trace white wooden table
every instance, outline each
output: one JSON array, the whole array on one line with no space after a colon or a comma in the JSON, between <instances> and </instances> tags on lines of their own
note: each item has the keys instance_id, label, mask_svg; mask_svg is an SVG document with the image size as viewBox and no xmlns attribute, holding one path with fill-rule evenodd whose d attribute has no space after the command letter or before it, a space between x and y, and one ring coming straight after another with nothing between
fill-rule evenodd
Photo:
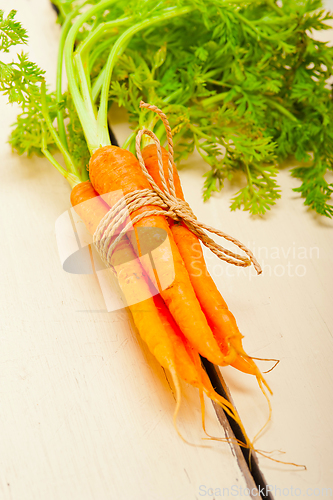
<instances>
[{"instance_id":1,"label":"white wooden table","mask_svg":"<svg viewBox=\"0 0 333 500\"><path fill-rule=\"evenodd\" d=\"M1 176L0 189L1 193L0 388L0 500L124 500L129 498L165 500L210 498L223 496L245 497L246 482L228 444L202 441L199 398L196 391L184 387L184 400L179 417L179 427L187 439L198 446L189 446L178 438L172 425L174 401L164 374L138 337L130 318L125 311L103 312L101 292L94 276L66 274L61 268L55 238L55 220L69 208L69 186L45 159L17 157L6 142L17 111L1 97ZM207 167L194 156L180 172L186 198L199 218L237 237L254 250L264 269L262 277L228 266L207 253L208 266L245 336L245 348L252 356L278 358L282 362L266 377L274 392L272 421L257 443L258 448L268 451L279 449L285 452L274 457L307 465L305 472L260 458L260 464L274 496L333 496L332 443L332 338L333 222L307 211L298 195L290 190L299 183L284 170L278 175L283 191L275 209L265 217L251 218L247 212L229 212L229 198L239 186L229 185L206 204L201 199L202 175ZM47 0L5 0L1 6L7 11L15 7L30 36L29 56L46 70L48 81L54 84L59 28L55 23L55 16ZM249 436L253 437L267 417L267 406L254 379L227 367L223 372ZM207 429L215 436L225 436L211 406L207 400ZM113 118L115 134L121 143L129 129L123 115L115 111Z\"/></svg>"}]
</instances>

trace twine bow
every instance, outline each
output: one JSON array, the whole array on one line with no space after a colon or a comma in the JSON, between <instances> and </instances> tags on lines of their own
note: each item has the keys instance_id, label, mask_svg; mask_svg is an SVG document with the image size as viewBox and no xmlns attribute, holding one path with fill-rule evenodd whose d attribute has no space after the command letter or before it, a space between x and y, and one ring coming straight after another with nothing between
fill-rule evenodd
<instances>
[{"instance_id":1,"label":"twine bow","mask_svg":"<svg viewBox=\"0 0 333 500\"><path fill-rule=\"evenodd\" d=\"M142 218L153 215L162 215L171 218L176 221L181 221L188 227L190 231L198 237L203 244L222 260L237 266L246 267L252 263L258 274L262 272L261 267L250 250L235 238L219 230L198 221L188 203L176 196L173 173L173 143L171 129L166 116L158 107L140 101L140 107L150 109L158 114L162 120L166 128L168 143L168 183L165 179L160 141L153 132L147 129L143 129L138 132L136 138L136 154L142 170L152 189L138 190L124 196L114 205L101 221L95 232L93 240L105 264L109 267L112 252L126 232L132 228ZM147 135L152 138L156 145L160 177L163 189L159 187L146 169L141 152L141 140L143 135ZM246 257L233 252L221 246L208 236L207 231L233 243L248 256ZM149 209L127 221L128 215L147 205L154 205L157 209ZM119 235L112 242L112 240L119 229Z\"/></svg>"}]
</instances>

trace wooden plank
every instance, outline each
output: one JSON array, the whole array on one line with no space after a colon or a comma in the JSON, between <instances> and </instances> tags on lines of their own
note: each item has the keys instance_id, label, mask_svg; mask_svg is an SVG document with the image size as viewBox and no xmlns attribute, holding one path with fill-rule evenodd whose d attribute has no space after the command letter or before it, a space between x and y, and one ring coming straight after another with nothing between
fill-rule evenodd
<instances>
[{"instance_id":1,"label":"wooden plank","mask_svg":"<svg viewBox=\"0 0 333 500\"><path fill-rule=\"evenodd\" d=\"M220 443L211 443L209 448L190 447L179 440L171 424L174 400L165 376L137 337L130 319L124 312L101 313L102 296L94 276L75 276L62 272L56 248L54 225L57 217L69 208L69 187L44 159L17 158L5 142L16 112L1 99L1 263L0 319L1 323L0 388L2 410L0 420L0 496L6 500L121 498L200 498L219 491L240 492L247 484L229 447ZM229 198L239 186L227 184L223 192L204 205L201 199L202 174L206 168L199 158L193 156L181 172L185 194L198 218L231 233L252 248L264 267L264 275L260 277L226 265L207 253L209 267L239 324L247 351L256 357L275 357L282 360L277 368L266 376L274 391L272 421L256 444L261 450L281 449L287 453L274 457L307 465L307 471L301 471L260 458L260 464L277 497L293 495L298 487L302 496L328 496L332 487L332 443L331 412L332 362L332 222L307 212L297 194L290 190L299 183L283 170L279 175L283 195L275 210L263 218L253 219L245 212L229 212ZM45 68L50 82L55 80L56 43L59 34L49 2L17 0L15 6L30 35L29 50L32 58ZM267 406L253 379L230 368L222 370L250 437L254 436L267 417ZM198 396L188 389L179 419L181 429L187 439L202 445ZM120 141L127 136L128 128L123 115L112 114L116 133ZM208 432L222 437L222 432L211 407L207 404ZM12 9L12 2L6 0L3 9Z\"/></svg>"}]
</instances>

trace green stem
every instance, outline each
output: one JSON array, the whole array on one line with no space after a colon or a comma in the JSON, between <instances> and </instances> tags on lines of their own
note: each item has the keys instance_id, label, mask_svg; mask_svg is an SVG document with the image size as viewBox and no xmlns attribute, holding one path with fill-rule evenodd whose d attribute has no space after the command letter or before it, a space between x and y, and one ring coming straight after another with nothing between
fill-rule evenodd
<instances>
[{"instance_id":1,"label":"green stem","mask_svg":"<svg viewBox=\"0 0 333 500\"><path fill-rule=\"evenodd\" d=\"M45 150L43 147L41 149L44 155L50 162L61 174L64 177L68 176L68 172L61 166L49 152L46 148Z\"/></svg>"},{"instance_id":2,"label":"green stem","mask_svg":"<svg viewBox=\"0 0 333 500\"><path fill-rule=\"evenodd\" d=\"M206 155L204 155L201 151L201 149L200 144L196 135L197 134L192 135L194 136L194 140L196 148L198 152L204 161L206 162Z\"/></svg>"},{"instance_id":3,"label":"green stem","mask_svg":"<svg viewBox=\"0 0 333 500\"><path fill-rule=\"evenodd\" d=\"M224 99L228 93L229 92L222 92L224 93L219 93L215 95L202 100L201 103L201 105L205 108L207 108L219 102L224 100Z\"/></svg>"},{"instance_id":4,"label":"green stem","mask_svg":"<svg viewBox=\"0 0 333 500\"><path fill-rule=\"evenodd\" d=\"M252 30L256 37L257 38L258 36L265 40L271 41L271 37L260 30L255 26L255 21L251 21L246 18L237 11L233 12L237 18L238 17L239 20L246 25Z\"/></svg>"},{"instance_id":5,"label":"green stem","mask_svg":"<svg viewBox=\"0 0 333 500\"><path fill-rule=\"evenodd\" d=\"M74 59L78 76L80 82L80 86L81 92L86 109L92 110L95 118L95 113L94 109L92 105L92 97L90 80L90 76L88 73L88 66L86 62L84 64L79 54L74 54Z\"/></svg>"},{"instance_id":6,"label":"green stem","mask_svg":"<svg viewBox=\"0 0 333 500\"><path fill-rule=\"evenodd\" d=\"M123 148L121 149L127 149L127 148L135 138L138 131L138 129L137 129L131 133L127 138L121 147Z\"/></svg>"},{"instance_id":7,"label":"green stem","mask_svg":"<svg viewBox=\"0 0 333 500\"><path fill-rule=\"evenodd\" d=\"M92 30L85 40L81 42L77 50L76 49L76 53L80 53L82 54L88 50L98 39L108 31L107 24L110 24L108 23L102 23L94 30ZM111 24L114 25L114 21L111 21Z\"/></svg>"},{"instance_id":8,"label":"green stem","mask_svg":"<svg viewBox=\"0 0 333 500\"><path fill-rule=\"evenodd\" d=\"M164 97L164 102L169 103L173 100L177 99L178 96L183 92L183 88L181 87L177 89L177 90L170 94L165 98Z\"/></svg>"},{"instance_id":9,"label":"green stem","mask_svg":"<svg viewBox=\"0 0 333 500\"><path fill-rule=\"evenodd\" d=\"M44 155L49 161L64 177L69 183L72 189L78 184L82 182L77 176L63 169L61 166L49 152L47 149L42 148L42 151Z\"/></svg>"},{"instance_id":10,"label":"green stem","mask_svg":"<svg viewBox=\"0 0 333 500\"><path fill-rule=\"evenodd\" d=\"M160 143L163 147L163 143L164 145L167 141L167 137L165 129L162 134L161 134L159 138L160 142Z\"/></svg>"},{"instance_id":11,"label":"green stem","mask_svg":"<svg viewBox=\"0 0 333 500\"><path fill-rule=\"evenodd\" d=\"M199 136L206 140L210 142L212 141L212 134L208 135L203 132L199 128L194 126L190 123L188 123L188 128L192 131L194 138L195 142L197 140L197 136ZM217 143L222 145L225 149L225 155L229 154L229 150L228 145L225 140L221 135L218 139L220 140L216 139ZM199 143L200 142L196 142L196 144Z\"/></svg>"},{"instance_id":12,"label":"green stem","mask_svg":"<svg viewBox=\"0 0 333 500\"><path fill-rule=\"evenodd\" d=\"M280 16L284 16L283 12L282 12L281 8L280 8L275 4L274 0L266 0L266 3Z\"/></svg>"},{"instance_id":13,"label":"green stem","mask_svg":"<svg viewBox=\"0 0 333 500\"><path fill-rule=\"evenodd\" d=\"M203 138L209 141L213 140L212 139L212 135L208 135L203 132L197 127L196 127L190 123L189 122L188 126L195 136L198 135L199 135Z\"/></svg>"},{"instance_id":14,"label":"green stem","mask_svg":"<svg viewBox=\"0 0 333 500\"><path fill-rule=\"evenodd\" d=\"M56 145L63 156L67 167L69 172L73 174L78 175L76 168L66 148L60 139L52 123L48 110L46 99L46 85L44 80L41 86L41 95L42 113L48 128Z\"/></svg>"},{"instance_id":15,"label":"green stem","mask_svg":"<svg viewBox=\"0 0 333 500\"><path fill-rule=\"evenodd\" d=\"M207 79L205 80L209 83L213 83L212 84L224 87L232 88L233 86L233 85L225 83L225 82L212 79Z\"/></svg>"},{"instance_id":16,"label":"green stem","mask_svg":"<svg viewBox=\"0 0 333 500\"><path fill-rule=\"evenodd\" d=\"M175 91L167 96L163 101L165 103L169 103L173 100L177 100L177 97L183 92L183 88L180 88ZM154 132L162 144L162 140L161 140L164 134L165 128L164 124L162 122L158 127L156 131ZM159 120L158 116L154 113L152 121L147 127L153 131L157 121ZM167 112L166 108L164 111ZM140 125L143 126L143 124Z\"/></svg>"},{"instance_id":17,"label":"green stem","mask_svg":"<svg viewBox=\"0 0 333 500\"><path fill-rule=\"evenodd\" d=\"M135 156L136 154L136 147L135 140L134 140L130 143L129 147L129 151L133 153Z\"/></svg>"},{"instance_id":18,"label":"green stem","mask_svg":"<svg viewBox=\"0 0 333 500\"><path fill-rule=\"evenodd\" d=\"M150 18L135 25L125 31L116 41L110 53L106 64L105 77L102 88L101 95L100 106L97 119L97 135L99 139L99 144L94 147L99 147L99 145L106 145L110 144L107 124L108 102L108 98L109 90L113 69L115 65L117 57L122 54L133 35L143 29L154 24L170 19L177 16L185 15L194 9L193 7L186 7L182 8L170 8L158 16Z\"/></svg>"},{"instance_id":19,"label":"green stem","mask_svg":"<svg viewBox=\"0 0 333 500\"><path fill-rule=\"evenodd\" d=\"M94 83L92 87L92 99L94 103L95 103L97 99L103 85L104 78L105 78L106 69L104 66L103 68L99 73L99 74Z\"/></svg>"},{"instance_id":20,"label":"green stem","mask_svg":"<svg viewBox=\"0 0 333 500\"><path fill-rule=\"evenodd\" d=\"M219 74L221 74L222 70L221 66L218 67L218 68L211 70L205 74L205 78L207 79L215 76Z\"/></svg>"},{"instance_id":21,"label":"green stem","mask_svg":"<svg viewBox=\"0 0 333 500\"><path fill-rule=\"evenodd\" d=\"M248 164L245 162L244 161L246 172L246 173L248 180L249 190L250 190L252 194L256 194L255 193L253 186L250 170Z\"/></svg>"},{"instance_id":22,"label":"green stem","mask_svg":"<svg viewBox=\"0 0 333 500\"><path fill-rule=\"evenodd\" d=\"M133 20L133 16L121 18L101 24L87 36L85 40L81 43L76 52L82 55L94 45L97 41L101 37L114 29L114 28L130 22Z\"/></svg>"},{"instance_id":23,"label":"green stem","mask_svg":"<svg viewBox=\"0 0 333 500\"><path fill-rule=\"evenodd\" d=\"M161 138L165 130L165 127L163 123L162 124L161 123L155 132L154 132L157 137L160 141L161 143Z\"/></svg>"},{"instance_id":24,"label":"green stem","mask_svg":"<svg viewBox=\"0 0 333 500\"><path fill-rule=\"evenodd\" d=\"M181 132L176 133L173 137L174 145L176 146L179 141L186 132L187 132L188 128L189 127L184 126L180 131Z\"/></svg>"},{"instance_id":25,"label":"green stem","mask_svg":"<svg viewBox=\"0 0 333 500\"><path fill-rule=\"evenodd\" d=\"M97 131L97 126L95 114L92 101L91 103L85 102L81 95L78 85L75 73L73 59L73 54L74 44L79 30L82 25L95 14L99 11L111 5L117 1L115 0L104 0L89 9L78 18L69 31L65 44L65 61L68 83L69 87L74 103L77 112L86 138L89 150L92 151L98 147L99 143ZM81 86L83 83L81 80Z\"/></svg>"},{"instance_id":26,"label":"green stem","mask_svg":"<svg viewBox=\"0 0 333 500\"><path fill-rule=\"evenodd\" d=\"M282 114L287 117L291 120L298 123L299 121L296 117L283 106L274 100L267 97L265 97L265 99L268 105L276 109Z\"/></svg>"},{"instance_id":27,"label":"green stem","mask_svg":"<svg viewBox=\"0 0 333 500\"><path fill-rule=\"evenodd\" d=\"M90 33L86 39L79 46L74 55L75 60L78 72L81 77L80 82L84 85L81 88L83 94L83 98L86 103L87 98L90 102L95 103L103 83L103 74L104 68L100 73L93 86L93 88L89 85L90 79L89 73L91 69L85 54L92 45L96 43L99 38L116 27L126 24L131 21L134 17L126 17L128 18L119 19L105 23L96 28L95 32ZM108 39L105 43L106 48L111 43ZM87 84L84 80L86 80Z\"/></svg>"},{"instance_id":28,"label":"green stem","mask_svg":"<svg viewBox=\"0 0 333 500\"><path fill-rule=\"evenodd\" d=\"M68 33L72 20L77 14L81 6L77 8L70 14L68 16L62 27L59 45L57 64L56 91L56 100L58 104L62 101L62 80L63 60L63 56L66 37ZM59 108L57 112L57 117L58 129L59 135L62 142L68 152L68 146L67 142L66 131L64 123L63 110Z\"/></svg>"},{"instance_id":29,"label":"green stem","mask_svg":"<svg viewBox=\"0 0 333 500\"><path fill-rule=\"evenodd\" d=\"M105 67L99 72L98 76L94 82L91 93L92 95L92 99L94 103L96 102L100 92L103 85L103 80L104 82L106 68Z\"/></svg>"},{"instance_id":30,"label":"green stem","mask_svg":"<svg viewBox=\"0 0 333 500\"><path fill-rule=\"evenodd\" d=\"M72 189L75 185L80 183L81 181L77 176L71 173L70 173L62 167L59 163L50 153L47 148L46 139L46 133L44 125L42 125L42 145L41 149L44 155L56 169L60 172L63 177L67 179L70 184Z\"/></svg>"},{"instance_id":31,"label":"green stem","mask_svg":"<svg viewBox=\"0 0 333 500\"><path fill-rule=\"evenodd\" d=\"M235 11L234 14L240 21L249 27L256 35L263 36L263 38L267 38L267 36L266 36L260 32L259 31L255 26L253 21L251 21L246 18L241 14L237 11Z\"/></svg>"},{"instance_id":32,"label":"green stem","mask_svg":"<svg viewBox=\"0 0 333 500\"><path fill-rule=\"evenodd\" d=\"M95 62L98 57L103 53L103 51L107 50L113 42L113 37L109 38L103 42L99 43L89 54L89 73L91 73L94 67Z\"/></svg>"}]
</instances>

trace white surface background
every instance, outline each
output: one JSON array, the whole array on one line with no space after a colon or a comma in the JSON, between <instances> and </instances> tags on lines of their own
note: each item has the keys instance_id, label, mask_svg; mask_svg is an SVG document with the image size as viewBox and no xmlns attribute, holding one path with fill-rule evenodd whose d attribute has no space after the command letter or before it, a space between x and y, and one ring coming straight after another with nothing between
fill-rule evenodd
<instances>
[{"instance_id":1,"label":"white surface background","mask_svg":"<svg viewBox=\"0 0 333 500\"><path fill-rule=\"evenodd\" d=\"M6 141L17 110L1 98L0 138L1 142L0 223L1 227L0 354L0 500L57 499L72 500L144 498L161 500L201 498L208 488L238 488L246 486L229 447L223 443L214 443L207 447L190 447L179 440L172 426L173 398L163 372L143 346L126 312L104 313L95 311L103 307L101 293L93 276L70 275L62 271L57 252L54 230L56 218L69 208L69 186L45 159L29 159L13 154ZM275 209L265 217L253 218L246 212L231 213L228 208L230 196L240 187L235 182L205 204L201 198L202 175L207 167L195 156L180 172L186 197L199 219L236 236L253 249L264 268L264 276L256 277L248 271L237 271L207 254L209 267L245 337L244 346L252 356L278 358L282 362L266 377L274 391L272 421L256 445L263 450L283 450L285 454L273 454L277 458L307 465L307 472L259 459L269 484L274 485L276 497L295 496L295 489L300 488L301 496L311 496L309 488L319 488L315 496L324 496L323 488L333 488L332 451L332 315L333 222L308 211L297 194L290 190L299 183L290 177L287 168L278 174L283 194ZM1 4L5 11L15 7L30 36L29 47L30 58L46 69L48 81L54 85L59 28L55 23L55 15L46 0L6 0ZM227 367L223 372L249 435L253 437L267 417L267 406L252 378ZM195 391L186 389L179 421L181 430L191 442L203 444L198 397ZM116 111L113 117L116 134L121 143L129 130L123 116ZM207 407L208 430L214 435L224 436L208 402Z\"/></svg>"}]
</instances>

